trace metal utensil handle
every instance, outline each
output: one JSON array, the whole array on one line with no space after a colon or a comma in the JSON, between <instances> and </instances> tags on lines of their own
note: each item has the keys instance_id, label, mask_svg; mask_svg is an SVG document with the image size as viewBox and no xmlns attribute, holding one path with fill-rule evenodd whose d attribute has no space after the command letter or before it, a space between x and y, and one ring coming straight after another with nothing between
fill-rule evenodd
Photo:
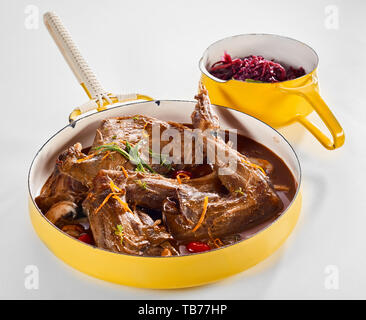
<instances>
[{"instance_id":1,"label":"metal utensil handle","mask_svg":"<svg viewBox=\"0 0 366 320\"><path fill-rule=\"evenodd\" d=\"M103 98L107 97L107 93L100 84L96 76L82 56L77 46L73 40L68 30L66 29L58 15L52 12L48 12L44 14L44 22L48 30L58 47L77 79L88 95L90 99L95 98Z\"/></svg>"}]
</instances>

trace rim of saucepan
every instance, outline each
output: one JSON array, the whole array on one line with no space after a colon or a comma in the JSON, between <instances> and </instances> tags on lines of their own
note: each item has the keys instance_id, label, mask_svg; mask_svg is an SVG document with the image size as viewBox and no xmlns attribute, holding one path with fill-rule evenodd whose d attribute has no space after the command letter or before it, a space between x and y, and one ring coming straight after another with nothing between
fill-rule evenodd
<instances>
[{"instance_id":1,"label":"rim of saucepan","mask_svg":"<svg viewBox=\"0 0 366 320\"><path fill-rule=\"evenodd\" d=\"M256 232L248 238L239 241L232 244L223 246L218 248L214 248L208 251L186 254L178 256L138 256L122 253L113 252L109 250L85 243L71 236L57 227L47 219L38 207L31 192L30 177L33 167L33 165L38 156L46 145L56 136L68 127L73 127L79 122L85 119L110 110L118 108L123 108L124 106L156 102L172 102L195 103L195 101L185 100L154 100L152 101L145 101L128 103L121 105L117 105L98 112L86 115L67 125L59 130L46 141L37 152L32 161L28 173L28 192L34 206L45 221L50 224L50 226L73 240L78 241L80 244L88 246L92 248L104 251L110 254L138 257L147 259L154 258L152 259L162 258L160 259L169 258L182 258L194 255L205 254L237 245L258 235L278 221L284 216L293 204L299 193L302 181L302 171L299 159L294 149L285 137L279 132L261 120L254 117L244 112L232 109L224 106L214 105L213 106L232 110L246 115L257 120L264 125L270 128L274 131L287 143L295 157L299 172L299 181L297 181L297 188L293 198L286 209L275 219L270 223Z\"/></svg>"},{"instance_id":2,"label":"rim of saucepan","mask_svg":"<svg viewBox=\"0 0 366 320\"><path fill-rule=\"evenodd\" d=\"M277 85L282 83L286 83L303 78L307 76L317 69L319 62L319 57L316 51L312 47L305 43L296 39L289 37L276 34L262 33L249 33L247 34L240 34L223 38L218 40L214 42L206 48L202 56L199 61L199 67L200 71L208 77L217 82L221 83L225 83L231 81L243 82L247 84L262 85ZM311 50L314 54L316 58L316 62L315 67L304 75L295 79L287 80L279 82L270 83L262 82L264 83L249 82L233 79L223 80L216 77L209 73L207 69L203 64L203 59L206 55L209 50L216 44L231 38L243 37L245 36L270 36L276 38L281 38L292 41L296 42L301 45Z\"/></svg>"}]
</instances>

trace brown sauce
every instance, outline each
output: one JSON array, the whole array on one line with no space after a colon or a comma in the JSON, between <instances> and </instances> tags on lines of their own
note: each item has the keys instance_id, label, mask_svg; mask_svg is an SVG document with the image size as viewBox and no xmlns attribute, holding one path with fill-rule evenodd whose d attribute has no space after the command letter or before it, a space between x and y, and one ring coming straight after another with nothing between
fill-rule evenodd
<instances>
[{"instance_id":1,"label":"brown sauce","mask_svg":"<svg viewBox=\"0 0 366 320\"><path fill-rule=\"evenodd\" d=\"M247 137L238 134L237 146L237 150L242 154L250 158L257 158L269 161L273 166L273 171L270 173L268 175L273 185L284 186L288 187L288 191L277 191L277 193L280 197L283 202L285 210L294 197L296 193L297 185L296 181L292 173L282 159L269 149L261 144Z\"/></svg>"}]
</instances>

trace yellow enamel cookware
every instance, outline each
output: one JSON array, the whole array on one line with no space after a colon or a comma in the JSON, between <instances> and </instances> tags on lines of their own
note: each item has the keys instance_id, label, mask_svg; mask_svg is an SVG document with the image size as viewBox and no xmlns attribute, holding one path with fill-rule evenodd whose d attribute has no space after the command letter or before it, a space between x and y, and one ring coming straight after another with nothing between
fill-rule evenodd
<instances>
[{"instance_id":1,"label":"yellow enamel cookware","mask_svg":"<svg viewBox=\"0 0 366 320\"><path fill-rule=\"evenodd\" d=\"M53 170L56 158L67 147L77 142L81 142L83 146L91 145L94 137L95 132L103 119L120 116L142 114L164 120L171 120L183 123L190 123L190 113L194 110L195 102L191 101L151 101L118 105L106 110L86 116L60 130L41 147L34 159L29 172L29 209L32 222L37 234L53 253L68 264L83 272L101 279L132 286L151 288L180 288L200 285L214 281L242 271L256 264L270 255L285 241L294 227L299 216L301 205L301 195L299 191L301 183L301 175L299 162L294 151L285 139L275 130L259 120L241 112L218 106L213 106L213 110L219 114L221 127L225 129L232 128L233 119L243 125L238 129L238 133L245 135L266 146L282 158L292 172L297 184L297 194L286 211L282 215L269 225L263 225L262 229L256 231L247 239L230 246L206 252L175 257L143 257L109 252L81 242L61 231L47 220L36 205L34 200L47 178Z\"/></svg>"},{"instance_id":2,"label":"yellow enamel cookware","mask_svg":"<svg viewBox=\"0 0 366 320\"><path fill-rule=\"evenodd\" d=\"M274 221L264 224L251 231L247 238L235 244L206 252L179 256L157 257L146 257L115 253L83 243L60 230L47 220L35 203L35 198L53 169L58 156L64 149L77 142L81 142L84 147L92 144L95 132L103 119L120 116L142 114L160 119L186 123L191 122L190 115L194 109L195 101L149 101L124 104L116 102L107 110L104 105L111 103L102 95L90 94L93 99L90 105L97 106L100 112L84 115L76 119L86 108L77 108L71 113L72 122L57 132L42 146L33 159L29 172L28 181L30 217L35 230L39 237L54 254L66 263L82 272L98 278L120 284L146 288L180 288L201 285L221 279L249 268L266 258L279 248L292 231L299 217L301 206L301 175L300 164L294 151L287 141L275 130L261 121L245 113L218 106L213 106L213 111L220 115L221 129L231 129L234 123L238 133L249 137L271 149L283 160L291 171L297 183L296 195L285 211ZM52 34L56 33L57 42L65 57L69 51L71 39L55 14L48 13L45 18ZM81 55L74 46L68 63L73 66L73 71L80 76L80 82L87 88L87 92L99 92L100 87L95 78L91 79L92 71L85 72L85 60L82 67L72 57Z\"/></svg>"},{"instance_id":3,"label":"yellow enamel cookware","mask_svg":"<svg viewBox=\"0 0 366 320\"><path fill-rule=\"evenodd\" d=\"M211 102L215 104L225 106L250 114L276 128L298 121L313 134L316 139L325 147L331 150L341 147L344 143L345 138L343 130L339 123L322 98L319 93L317 70L319 60L315 51L307 45L299 41L290 38L268 34L244 34L223 39L216 42L207 48L198 64L202 74L202 82L208 90ZM245 57L251 55L260 55L270 60L274 59L278 62L297 68L303 67L307 73L300 78L276 83L262 83L246 82L232 79L227 81L216 78L208 72L212 64L220 60L225 51L234 57ZM314 110L328 128L332 139L320 131L307 117Z\"/></svg>"}]
</instances>

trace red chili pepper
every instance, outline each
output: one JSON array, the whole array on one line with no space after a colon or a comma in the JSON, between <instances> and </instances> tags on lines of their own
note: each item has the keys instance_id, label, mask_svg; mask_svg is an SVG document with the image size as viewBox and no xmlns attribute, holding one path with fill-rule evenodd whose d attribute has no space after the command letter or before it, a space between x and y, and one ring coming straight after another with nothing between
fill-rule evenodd
<instances>
[{"instance_id":1,"label":"red chili pepper","mask_svg":"<svg viewBox=\"0 0 366 320\"><path fill-rule=\"evenodd\" d=\"M192 253L202 252L211 250L211 248L205 243L198 241L194 242L190 242L190 243L186 245L187 250Z\"/></svg>"},{"instance_id":2,"label":"red chili pepper","mask_svg":"<svg viewBox=\"0 0 366 320\"><path fill-rule=\"evenodd\" d=\"M180 171L174 171L173 174L173 178L175 178L179 175L181 174L182 175L186 175L190 177L190 178L192 177L192 173L188 171L182 170L178 170Z\"/></svg>"},{"instance_id":3,"label":"red chili pepper","mask_svg":"<svg viewBox=\"0 0 366 320\"><path fill-rule=\"evenodd\" d=\"M79 240L85 243L89 244L93 244L93 240L91 236L89 234L85 233L81 235L80 235L78 239Z\"/></svg>"}]
</instances>

